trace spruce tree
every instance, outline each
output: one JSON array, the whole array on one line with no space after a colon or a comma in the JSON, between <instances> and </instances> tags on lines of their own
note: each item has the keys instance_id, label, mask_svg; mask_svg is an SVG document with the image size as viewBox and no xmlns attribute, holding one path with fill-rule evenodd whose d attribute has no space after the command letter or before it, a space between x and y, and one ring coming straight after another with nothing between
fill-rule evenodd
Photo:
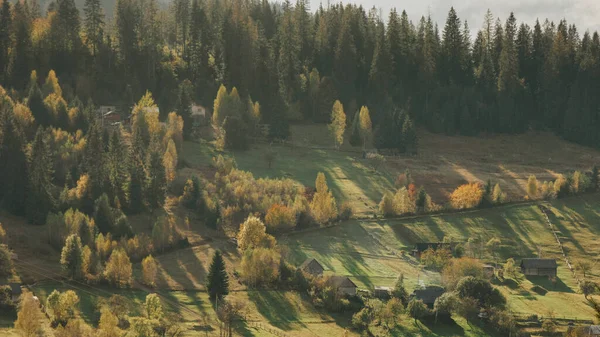
<instances>
[{"instance_id":1,"label":"spruce tree","mask_svg":"<svg viewBox=\"0 0 600 337\"><path fill-rule=\"evenodd\" d=\"M161 207L164 203L166 195L167 180L162 156L158 151L154 150L150 154L147 178L147 199L150 206L153 209Z\"/></svg>"},{"instance_id":2,"label":"spruce tree","mask_svg":"<svg viewBox=\"0 0 600 337\"><path fill-rule=\"evenodd\" d=\"M229 278L225 266L225 262L221 253L219 250L215 250L211 264L209 268L209 272L207 276L207 289L211 300L215 300L221 298L229 293Z\"/></svg>"},{"instance_id":3,"label":"spruce tree","mask_svg":"<svg viewBox=\"0 0 600 337\"><path fill-rule=\"evenodd\" d=\"M10 212L16 215L25 215L25 210L28 181L28 162L25 153L25 144L24 135L20 132L18 127L10 110L6 109L4 112L0 110L0 173L0 205Z\"/></svg>"},{"instance_id":4,"label":"spruce tree","mask_svg":"<svg viewBox=\"0 0 600 337\"><path fill-rule=\"evenodd\" d=\"M351 134L349 139L349 143L353 146L356 147L361 145L362 144L362 140L360 132L360 113L355 113L352 123L351 128Z\"/></svg>"},{"instance_id":5,"label":"spruce tree","mask_svg":"<svg viewBox=\"0 0 600 337\"><path fill-rule=\"evenodd\" d=\"M183 126L183 133L184 139L188 140L191 138L193 127L194 122L193 122L191 106L192 108L192 84L186 80L179 85L178 98L176 108L177 114L182 117L184 123Z\"/></svg>"},{"instance_id":6,"label":"spruce tree","mask_svg":"<svg viewBox=\"0 0 600 337\"><path fill-rule=\"evenodd\" d=\"M80 238L77 235L73 234L66 238L65 244L62 250L60 262L63 268L69 277L75 279L82 277L82 265L83 261L82 254L82 246Z\"/></svg>"},{"instance_id":7,"label":"spruce tree","mask_svg":"<svg viewBox=\"0 0 600 337\"><path fill-rule=\"evenodd\" d=\"M403 142L407 153L412 154L417 154L418 150L418 139L416 130L414 125L412 121L407 115L402 126L402 130Z\"/></svg>"},{"instance_id":8,"label":"spruce tree","mask_svg":"<svg viewBox=\"0 0 600 337\"><path fill-rule=\"evenodd\" d=\"M3 1L0 8L0 83L7 83L8 77L9 52L11 45L11 27L12 23L11 8L11 4L7 1Z\"/></svg>"},{"instance_id":9,"label":"spruce tree","mask_svg":"<svg viewBox=\"0 0 600 337\"><path fill-rule=\"evenodd\" d=\"M39 127L31 146L29 162L29 180L27 198L27 215L28 219L31 223L40 225L44 224L48 213L55 207L55 201L52 193L53 185L53 177L54 171L53 166L54 162L52 156L46 133L43 127Z\"/></svg>"},{"instance_id":10,"label":"spruce tree","mask_svg":"<svg viewBox=\"0 0 600 337\"><path fill-rule=\"evenodd\" d=\"M92 56L95 58L97 54L103 39L104 19L104 13L99 0L86 0L84 6L84 31L88 47L90 47Z\"/></svg>"},{"instance_id":11,"label":"spruce tree","mask_svg":"<svg viewBox=\"0 0 600 337\"><path fill-rule=\"evenodd\" d=\"M142 161L137 159L134 157L129 167L130 181L128 187L129 196L128 209L130 213L136 214L140 212L144 209L145 201L145 197L144 188L145 182L144 165Z\"/></svg>"}]
</instances>

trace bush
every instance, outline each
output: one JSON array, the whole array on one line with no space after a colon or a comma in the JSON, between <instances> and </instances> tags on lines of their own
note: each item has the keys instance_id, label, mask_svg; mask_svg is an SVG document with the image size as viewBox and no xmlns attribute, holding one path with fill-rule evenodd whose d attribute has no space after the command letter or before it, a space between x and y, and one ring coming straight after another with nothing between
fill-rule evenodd
<instances>
[{"instance_id":1,"label":"bush","mask_svg":"<svg viewBox=\"0 0 600 337\"><path fill-rule=\"evenodd\" d=\"M396 214L394 204L394 199L390 192L386 192L382 198L381 202L379 204L379 212L384 216L392 216Z\"/></svg>"},{"instance_id":2,"label":"bush","mask_svg":"<svg viewBox=\"0 0 600 337\"><path fill-rule=\"evenodd\" d=\"M341 204L339 211L339 220L344 221L349 220L352 216L354 212L353 208L352 207L348 202L345 202Z\"/></svg>"},{"instance_id":3,"label":"bush","mask_svg":"<svg viewBox=\"0 0 600 337\"><path fill-rule=\"evenodd\" d=\"M142 262L142 275L144 284L148 285L148 286L152 287L156 286L157 265L154 259L151 255L148 255Z\"/></svg>"},{"instance_id":4,"label":"bush","mask_svg":"<svg viewBox=\"0 0 600 337\"><path fill-rule=\"evenodd\" d=\"M238 249L241 251L246 251L247 249L258 248L273 248L276 243L274 237L266 233L266 227L259 218L250 215L240 227L237 238Z\"/></svg>"},{"instance_id":5,"label":"bush","mask_svg":"<svg viewBox=\"0 0 600 337\"><path fill-rule=\"evenodd\" d=\"M481 204L483 197L483 193L484 191L480 183L471 183L469 184L461 185L451 194L450 198L450 202L453 208L459 210L468 209L477 207Z\"/></svg>"},{"instance_id":6,"label":"bush","mask_svg":"<svg viewBox=\"0 0 600 337\"><path fill-rule=\"evenodd\" d=\"M0 223L0 244L7 244L7 236L5 231L3 227L2 228L2 223Z\"/></svg>"},{"instance_id":7,"label":"bush","mask_svg":"<svg viewBox=\"0 0 600 337\"><path fill-rule=\"evenodd\" d=\"M480 307L490 308L493 307L503 308L506 304L506 299L497 289L493 287L489 281L476 278L471 276L467 276L460 280L457 285L456 290L460 298L473 298L477 300Z\"/></svg>"},{"instance_id":8,"label":"bush","mask_svg":"<svg viewBox=\"0 0 600 337\"><path fill-rule=\"evenodd\" d=\"M278 204L274 204L267 212L265 219L265 223L267 228L269 232L286 231L291 229L295 227L296 223L296 216L292 210L286 206Z\"/></svg>"},{"instance_id":9,"label":"bush","mask_svg":"<svg viewBox=\"0 0 600 337\"><path fill-rule=\"evenodd\" d=\"M461 279L467 276L470 276L478 278L484 278L483 265L480 260L466 257L455 259L450 260L448 264L444 268L442 272L442 281L447 290L453 290Z\"/></svg>"}]
</instances>

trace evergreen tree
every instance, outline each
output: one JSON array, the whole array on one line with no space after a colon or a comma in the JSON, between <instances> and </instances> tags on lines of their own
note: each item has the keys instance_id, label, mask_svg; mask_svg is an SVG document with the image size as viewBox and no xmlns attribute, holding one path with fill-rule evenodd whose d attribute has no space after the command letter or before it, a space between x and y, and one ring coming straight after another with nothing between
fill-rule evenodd
<instances>
[{"instance_id":1,"label":"evergreen tree","mask_svg":"<svg viewBox=\"0 0 600 337\"><path fill-rule=\"evenodd\" d=\"M150 154L148 166L147 185L147 191L146 195L149 204L153 209L161 207L164 203L166 195L167 180L161 154L157 151L153 150Z\"/></svg>"},{"instance_id":2,"label":"evergreen tree","mask_svg":"<svg viewBox=\"0 0 600 337\"><path fill-rule=\"evenodd\" d=\"M0 205L10 212L16 215L25 215L25 210L28 181L28 162L25 153L25 141L23 136L18 127L10 110L3 111L0 108L0 135L1 139L0 154L0 187Z\"/></svg>"},{"instance_id":3,"label":"evergreen tree","mask_svg":"<svg viewBox=\"0 0 600 337\"><path fill-rule=\"evenodd\" d=\"M94 58L97 54L103 39L104 23L104 14L99 0L86 0L84 6L84 31L86 39L86 42L91 49L91 53Z\"/></svg>"},{"instance_id":4,"label":"evergreen tree","mask_svg":"<svg viewBox=\"0 0 600 337\"><path fill-rule=\"evenodd\" d=\"M353 147L359 146L362 144L362 140L360 132L360 113L355 113L354 116L351 127L351 133L350 137L349 142Z\"/></svg>"},{"instance_id":5,"label":"evergreen tree","mask_svg":"<svg viewBox=\"0 0 600 337\"><path fill-rule=\"evenodd\" d=\"M144 187L145 183L144 165L142 161L137 159L134 157L129 167L130 182L128 186L129 198L128 208L131 213L135 214L140 212L144 209L145 199Z\"/></svg>"},{"instance_id":6,"label":"evergreen tree","mask_svg":"<svg viewBox=\"0 0 600 337\"><path fill-rule=\"evenodd\" d=\"M179 85L178 98L176 108L177 114L182 117L184 123L183 126L183 133L184 139L188 140L191 138L193 126L192 109L192 84L186 80Z\"/></svg>"},{"instance_id":7,"label":"evergreen tree","mask_svg":"<svg viewBox=\"0 0 600 337\"><path fill-rule=\"evenodd\" d=\"M39 127L31 146L29 162L29 180L27 198L27 214L28 220L32 223L40 225L44 224L48 213L53 210L55 203L54 197L52 193L53 185L53 160L48 138L43 127Z\"/></svg>"},{"instance_id":8,"label":"evergreen tree","mask_svg":"<svg viewBox=\"0 0 600 337\"><path fill-rule=\"evenodd\" d=\"M452 7L449 12L443 32L442 53L441 57L442 57L440 73L442 77L442 81L448 84L458 85L463 83L464 74L463 71L464 63L462 55L463 55L463 47L464 43L460 20L457 15L453 7Z\"/></svg>"},{"instance_id":9,"label":"evergreen tree","mask_svg":"<svg viewBox=\"0 0 600 337\"><path fill-rule=\"evenodd\" d=\"M60 262L63 268L69 277L75 279L82 277L82 266L83 262L82 251L82 246L80 238L77 235L73 234L68 236L62 249Z\"/></svg>"},{"instance_id":10,"label":"evergreen tree","mask_svg":"<svg viewBox=\"0 0 600 337\"><path fill-rule=\"evenodd\" d=\"M126 151L126 145L122 142L121 135L121 130L116 130L110 135L108 150L106 158L107 178L110 188L111 199L117 198L121 204L125 203L127 199L128 162L128 155Z\"/></svg>"},{"instance_id":11,"label":"evergreen tree","mask_svg":"<svg viewBox=\"0 0 600 337\"><path fill-rule=\"evenodd\" d=\"M0 83L7 83L9 79L8 77L9 51L12 43L11 38L12 19L11 10L11 4L7 1L3 1L0 8Z\"/></svg>"},{"instance_id":12,"label":"evergreen tree","mask_svg":"<svg viewBox=\"0 0 600 337\"><path fill-rule=\"evenodd\" d=\"M418 144L417 132L413 123L409 116L406 117L402 126L403 143L407 153L412 154L417 154Z\"/></svg>"},{"instance_id":13,"label":"evergreen tree","mask_svg":"<svg viewBox=\"0 0 600 337\"><path fill-rule=\"evenodd\" d=\"M209 268L209 272L207 276L207 289L211 300L215 300L221 298L229 293L229 278L225 266L225 262L221 253L219 250L215 250L211 264Z\"/></svg>"},{"instance_id":14,"label":"evergreen tree","mask_svg":"<svg viewBox=\"0 0 600 337\"><path fill-rule=\"evenodd\" d=\"M357 76L357 72L356 65L358 61L356 48L350 26L350 13L346 13L343 17L339 35L335 52L334 73L334 77L337 84L341 99L345 104L349 104L351 99L357 95L355 93L356 89L355 84Z\"/></svg>"},{"instance_id":15,"label":"evergreen tree","mask_svg":"<svg viewBox=\"0 0 600 337\"><path fill-rule=\"evenodd\" d=\"M8 74L10 74L12 85L18 89L23 89L26 85L28 76L31 70L32 56L31 28L31 20L25 4L25 2L18 1L13 5L12 28L12 34L13 36L10 57Z\"/></svg>"}]
</instances>

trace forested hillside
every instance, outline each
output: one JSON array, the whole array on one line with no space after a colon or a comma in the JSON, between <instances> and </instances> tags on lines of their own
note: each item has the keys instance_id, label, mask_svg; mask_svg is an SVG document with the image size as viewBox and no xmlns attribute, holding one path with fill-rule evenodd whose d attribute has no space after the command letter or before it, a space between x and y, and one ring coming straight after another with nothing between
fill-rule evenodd
<instances>
[{"instance_id":1,"label":"forested hillside","mask_svg":"<svg viewBox=\"0 0 600 337\"><path fill-rule=\"evenodd\" d=\"M154 0L118 0L113 15L106 16L99 0L86 0L83 11L78 11L74 0L57 0L43 14L35 0L14 3L3 2L0 13L0 85L17 90L11 94L16 98L27 96L27 85L32 69L43 75L51 69L56 70L68 102L77 96L80 101L131 107L147 89L156 96L163 118L176 107L180 84L192 85L195 101L210 106L221 83L261 103L262 122L284 131L274 133L279 137L287 137L286 126L288 121L328 122L334 100L340 99L351 119L361 105L368 105L371 111L378 147L390 147L389 132L401 131L405 112L420 125L436 132L471 135L483 132L522 132L530 128L552 130L570 140L594 146L599 145L598 130L600 75L600 40L597 33L579 32L575 25L564 22L518 23L516 16L496 20L491 12L485 13L485 23L476 36L469 36L471 30L453 9L449 11L446 23L439 26L428 17L409 16L394 9L385 20L375 11L351 5L336 4L310 12L304 0L276 5L267 1L248 1L176 0L166 8Z\"/></svg>"}]
</instances>

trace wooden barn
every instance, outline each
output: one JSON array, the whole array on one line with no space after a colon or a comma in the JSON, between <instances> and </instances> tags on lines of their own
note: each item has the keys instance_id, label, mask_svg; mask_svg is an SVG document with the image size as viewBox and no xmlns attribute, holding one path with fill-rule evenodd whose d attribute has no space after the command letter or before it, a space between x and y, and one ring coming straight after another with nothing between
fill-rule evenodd
<instances>
[{"instance_id":1,"label":"wooden barn","mask_svg":"<svg viewBox=\"0 0 600 337\"><path fill-rule=\"evenodd\" d=\"M357 291L357 285L351 280L347 277L343 276L332 276L328 281L328 285L334 287L339 293L352 296L356 295Z\"/></svg>"},{"instance_id":2,"label":"wooden barn","mask_svg":"<svg viewBox=\"0 0 600 337\"><path fill-rule=\"evenodd\" d=\"M305 272L314 276L322 276L324 271L324 267L315 259L313 258L309 258L300 265L300 269Z\"/></svg>"},{"instance_id":3,"label":"wooden barn","mask_svg":"<svg viewBox=\"0 0 600 337\"><path fill-rule=\"evenodd\" d=\"M520 267L522 272L525 276L551 276L555 277L557 274L557 264L555 259L528 258L526 258L521 261Z\"/></svg>"}]
</instances>

